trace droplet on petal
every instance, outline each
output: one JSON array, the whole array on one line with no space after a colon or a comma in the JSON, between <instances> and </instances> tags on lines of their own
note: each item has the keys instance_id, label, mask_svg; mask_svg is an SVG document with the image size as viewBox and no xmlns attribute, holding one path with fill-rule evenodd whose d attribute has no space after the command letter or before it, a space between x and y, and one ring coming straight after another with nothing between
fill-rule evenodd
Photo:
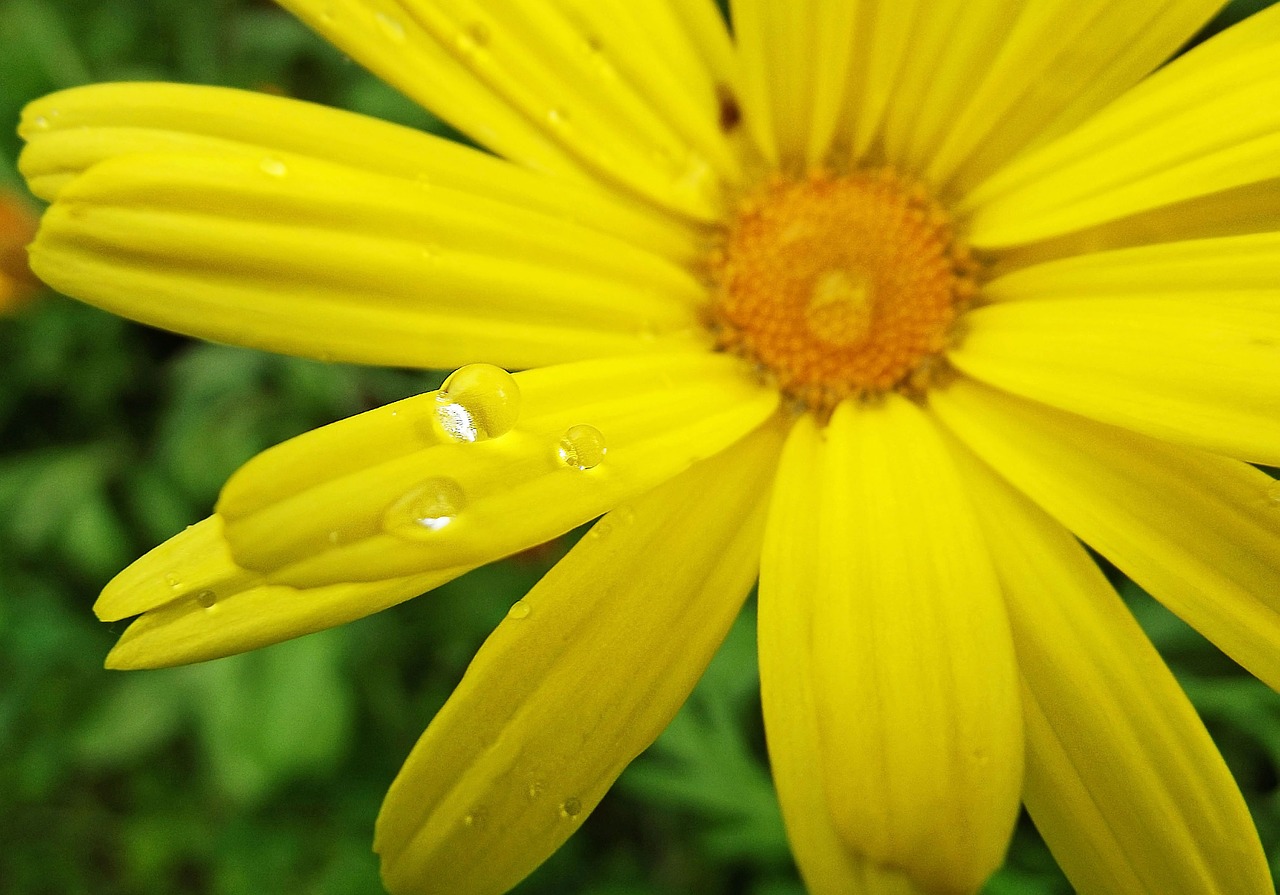
<instances>
[{"instance_id":1,"label":"droplet on petal","mask_svg":"<svg viewBox=\"0 0 1280 895\"><path fill-rule=\"evenodd\" d=\"M405 27L402 22L382 12L375 13L375 18L379 26L386 36L396 42L404 42L406 35Z\"/></svg>"},{"instance_id":2,"label":"droplet on petal","mask_svg":"<svg viewBox=\"0 0 1280 895\"><path fill-rule=\"evenodd\" d=\"M607 446L603 434L591 425L575 425L566 431L558 446L558 456L565 465L581 470L588 470L599 466L604 459L607 452Z\"/></svg>"},{"instance_id":3,"label":"droplet on petal","mask_svg":"<svg viewBox=\"0 0 1280 895\"><path fill-rule=\"evenodd\" d=\"M562 817L569 818L573 818L580 814L581 810L581 802L576 798L571 797L565 800L560 807L560 813Z\"/></svg>"},{"instance_id":4,"label":"droplet on petal","mask_svg":"<svg viewBox=\"0 0 1280 895\"><path fill-rule=\"evenodd\" d=\"M522 599L514 603L509 609L507 615L509 618L518 620L527 618L530 615L531 609L527 602Z\"/></svg>"},{"instance_id":5,"label":"droplet on petal","mask_svg":"<svg viewBox=\"0 0 1280 895\"><path fill-rule=\"evenodd\" d=\"M449 440L464 442L477 442L504 435L514 427L519 415L520 405L520 389L512 375L499 367L486 364L471 364L458 369L446 379L437 396L434 421L437 431Z\"/></svg>"},{"instance_id":6,"label":"droplet on petal","mask_svg":"<svg viewBox=\"0 0 1280 895\"><path fill-rule=\"evenodd\" d=\"M391 505L384 514L383 523L385 529L391 534L412 539L428 538L451 523L466 505L466 496L461 486L455 480L445 477L432 477L421 483Z\"/></svg>"},{"instance_id":7,"label":"droplet on petal","mask_svg":"<svg viewBox=\"0 0 1280 895\"><path fill-rule=\"evenodd\" d=\"M287 174L288 169L284 162L276 158L266 157L260 163L260 168L269 175L275 177L282 177Z\"/></svg>"},{"instance_id":8,"label":"droplet on petal","mask_svg":"<svg viewBox=\"0 0 1280 895\"><path fill-rule=\"evenodd\" d=\"M216 594L211 590L202 590L195 595L194 599L198 605L206 609L212 608L216 602Z\"/></svg>"}]
</instances>

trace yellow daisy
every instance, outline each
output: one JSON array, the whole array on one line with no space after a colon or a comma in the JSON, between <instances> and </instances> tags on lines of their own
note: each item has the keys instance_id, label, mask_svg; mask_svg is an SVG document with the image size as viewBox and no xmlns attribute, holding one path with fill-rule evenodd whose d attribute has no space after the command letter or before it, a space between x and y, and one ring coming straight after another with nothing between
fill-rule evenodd
<instances>
[{"instance_id":1,"label":"yellow daisy","mask_svg":"<svg viewBox=\"0 0 1280 895\"><path fill-rule=\"evenodd\" d=\"M137 616L107 660L111 667L151 667L223 656L345 622L410 598L473 568L605 515L494 632L393 783L376 828L385 881L393 893L502 893L529 873L580 825L624 766L653 740L687 695L759 575L760 665L770 758L794 851L812 893L974 893L1001 862L1021 801L1082 893L1272 893L1266 861L1238 790L1187 699L1081 544L1089 544L1270 686L1280 682L1280 490L1250 462L1280 465L1280 7L1259 14L1160 68L1217 10L1222 0L734 0L732 37L710 0L281 0L339 47L494 153L294 100L206 87L123 83L62 92L25 111L23 172L50 206L30 255L35 271L58 289L134 319L205 338L342 361L462 369L442 389L331 425L265 452L228 481L215 513L121 572L96 604L103 620Z\"/></svg>"}]
</instances>

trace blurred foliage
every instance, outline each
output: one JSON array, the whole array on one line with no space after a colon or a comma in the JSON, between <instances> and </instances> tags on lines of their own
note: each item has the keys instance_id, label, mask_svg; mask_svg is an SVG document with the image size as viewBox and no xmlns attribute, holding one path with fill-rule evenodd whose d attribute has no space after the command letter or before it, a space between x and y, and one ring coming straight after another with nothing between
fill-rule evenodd
<instances>
[{"instance_id":1,"label":"blurred foliage","mask_svg":"<svg viewBox=\"0 0 1280 895\"><path fill-rule=\"evenodd\" d=\"M238 464L270 444L343 416L435 386L433 375L340 366L195 343L131 324L49 294L43 301L0 325L0 891L17 895L164 893L357 895L382 892L370 843L377 807L398 766L491 627L560 553L552 546L475 572L425 598L351 625L240 657L165 672L105 673L100 664L122 625L98 625L89 607L101 584L142 552L209 512L220 484ZM749 606L689 703L651 750L628 769L582 831L518 890L524 895L801 894L768 774L760 720L753 614ZM273 5L245 0L0 0L0 119L14 123L24 102L47 91L94 81L146 78L224 84L302 96L445 134L442 124L372 78ZM1245 792L1270 854L1280 856L1280 807L1276 795L1280 750L1280 701L1120 575L1110 572L1198 705ZM1006 867L988 885L988 895L1056 895L1069 890L1033 827L1023 817ZM18 188L16 135L0 127L0 188ZM1268 0L1237 0L1205 34L1269 4Z\"/></svg>"}]
</instances>

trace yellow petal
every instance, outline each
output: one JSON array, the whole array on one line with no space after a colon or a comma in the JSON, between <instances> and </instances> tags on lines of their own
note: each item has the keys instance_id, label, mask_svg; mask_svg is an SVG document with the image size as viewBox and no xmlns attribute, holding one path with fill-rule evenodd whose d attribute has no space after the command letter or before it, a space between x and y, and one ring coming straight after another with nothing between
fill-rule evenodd
<instances>
[{"instance_id":1,"label":"yellow petal","mask_svg":"<svg viewBox=\"0 0 1280 895\"><path fill-rule=\"evenodd\" d=\"M983 302L996 302L1050 299L1100 299L1146 297L1180 298L1190 301L1226 296L1233 298L1256 297L1261 304L1280 290L1280 231L1255 234L1160 243L1110 251L1090 251L1024 267L997 277L982 287Z\"/></svg>"},{"instance_id":2,"label":"yellow petal","mask_svg":"<svg viewBox=\"0 0 1280 895\"><path fill-rule=\"evenodd\" d=\"M664 103L674 100L683 108L697 99L673 100L667 89L651 93L653 81L619 76L634 69L636 47L626 47L627 32L574 15L572 9L540 0L507 0L499 9L489 4L415 0L284 0L281 4L366 67L489 148L529 167L576 179L594 176L635 192L663 206L698 219L715 219L721 202L716 167L729 174L732 157L726 150L704 154L666 117ZM704 71L692 97L715 96ZM713 125L714 105L702 108ZM648 65L662 66L662 56L653 56Z\"/></svg>"},{"instance_id":3,"label":"yellow petal","mask_svg":"<svg viewBox=\"0 0 1280 895\"><path fill-rule=\"evenodd\" d=\"M390 892L420 895L499 895L528 874L578 828L625 766L655 739L688 695L732 623L757 574L766 498L780 442L778 427L771 426L602 519L508 615L477 654L461 684L425 732L391 788L378 820L375 848L382 857L383 878Z\"/></svg>"},{"instance_id":4,"label":"yellow petal","mask_svg":"<svg viewBox=\"0 0 1280 895\"><path fill-rule=\"evenodd\" d=\"M122 156L95 165L62 190L47 214L31 254L33 270L57 289L125 316L195 336L273 350L356 362L441 367L483 360L517 368L591 356L652 351L670 339L688 344L699 330L693 305L703 301L704 289L687 270L614 239L544 215L439 187L378 175L286 153L263 155L172 153Z\"/></svg>"},{"instance_id":5,"label":"yellow petal","mask_svg":"<svg viewBox=\"0 0 1280 895\"><path fill-rule=\"evenodd\" d=\"M1025 799L1030 813L1077 891L1086 895L1148 895L1152 893L1263 895L1274 891L1264 855L1244 800L1208 733L1167 667L1096 565L1069 532L971 458L964 468L985 528L1007 600L1024 686L1028 749Z\"/></svg>"},{"instance_id":6,"label":"yellow petal","mask_svg":"<svg viewBox=\"0 0 1280 895\"><path fill-rule=\"evenodd\" d=\"M1035 400L1157 437L1260 463L1280 464L1280 290L1235 294L1218 285L1209 293L1180 297L1095 299L1007 302L980 308L965 316L965 339L947 356L960 370L988 383Z\"/></svg>"},{"instance_id":7,"label":"yellow petal","mask_svg":"<svg viewBox=\"0 0 1280 895\"><path fill-rule=\"evenodd\" d=\"M1280 43L1280 9L1274 7L1257 14L1187 53L1060 139L1020 157L977 188L961 204L970 213L969 242L984 249L1011 246L1059 235L1159 207L1280 176L1280 71L1274 62Z\"/></svg>"},{"instance_id":8,"label":"yellow petal","mask_svg":"<svg viewBox=\"0 0 1280 895\"><path fill-rule=\"evenodd\" d=\"M778 519L770 523L762 577L762 626L776 622L780 614L796 613L773 644L811 655L798 661L809 674L823 787L833 826L849 851L876 867L898 870L926 892L976 892L1001 862L1017 815L1022 778L1022 736L1013 649L1000 592L966 494L936 429L912 403L893 395L878 407L840 406L817 447L800 444L788 452L788 472L778 483ZM840 873L823 821L809 819L792 836L814 836L810 872L819 878ZM802 715L808 694L765 650L761 676L775 673L769 705L776 708L786 691L798 705L782 711ZM773 749L815 751L802 732L779 735L776 717L766 723ZM813 784L794 784L788 816L815 809ZM794 467L808 463L820 469L809 490L796 495L782 489L807 480ZM807 513L814 521L793 531L785 522Z\"/></svg>"},{"instance_id":9,"label":"yellow petal","mask_svg":"<svg viewBox=\"0 0 1280 895\"><path fill-rule=\"evenodd\" d=\"M1026 401L967 380L930 394L930 405L947 426L1006 479L1273 689L1280 685L1280 490L1266 474L1241 462L1174 445Z\"/></svg>"},{"instance_id":10,"label":"yellow petal","mask_svg":"<svg viewBox=\"0 0 1280 895\"><path fill-rule=\"evenodd\" d=\"M223 533L223 521L216 515L193 526L141 557L108 584L94 609L101 619L110 621L143 612L121 636L105 662L109 668L154 668L201 661L247 651L355 620L418 595L468 571L466 567L437 570L427 574L372 582L342 583L307 589L271 584L235 564Z\"/></svg>"},{"instance_id":11,"label":"yellow petal","mask_svg":"<svg viewBox=\"0 0 1280 895\"><path fill-rule=\"evenodd\" d=\"M123 154L189 151L204 154L237 154L258 160L278 152L333 162L350 168L429 184L598 230L677 261L690 261L703 255L701 237L672 218L590 182L569 182L533 173L462 144L364 116L288 98L219 87L153 83L96 84L62 91L32 102L24 110L19 132L27 142L19 164L33 192L50 202L78 175L100 161Z\"/></svg>"},{"instance_id":12,"label":"yellow petal","mask_svg":"<svg viewBox=\"0 0 1280 895\"><path fill-rule=\"evenodd\" d=\"M963 0L934 0L917 5L918 11L906 39L901 67L886 107L880 138L888 161L900 170L919 173L942 135L949 131L956 112L998 55L1008 31L1018 17L1019 8L1029 5L1015 0L992 0L978 4Z\"/></svg>"},{"instance_id":13,"label":"yellow petal","mask_svg":"<svg viewBox=\"0 0 1280 895\"><path fill-rule=\"evenodd\" d=\"M767 419L777 405L777 393L757 384L738 359L707 353L588 362L517 374L521 394L520 417L514 429L503 436L473 443L451 441L434 431L431 421L439 406L434 393L416 397L297 438L259 456L230 478L217 505L236 561L276 582L311 587L342 581L376 580L489 561L548 540L663 482L698 460L723 450ZM607 454L592 468L579 469L560 457L561 441L576 426L590 426L601 435ZM369 436L384 429L399 433L383 442Z\"/></svg>"},{"instance_id":14,"label":"yellow petal","mask_svg":"<svg viewBox=\"0 0 1280 895\"><path fill-rule=\"evenodd\" d=\"M1118 3L1113 0L1043 0L1034 3L1018 2L967 4L956 23L956 46L943 49L956 74L944 78L934 57L922 56L920 67L934 74L922 98L923 108L905 107L919 117L912 158L927 161L926 180L963 192L1032 142L1061 134L1118 96L1166 60L1221 8L1223 0L1149 0L1139 3Z\"/></svg>"},{"instance_id":15,"label":"yellow petal","mask_svg":"<svg viewBox=\"0 0 1280 895\"><path fill-rule=\"evenodd\" d=\"M816 895L833 895L848 892L857 873L856 857L845 848L827 810L823 776L813 771L820 766L823 752L819 736L813 665L813 634L816 612L817 567L804 545L817 545L818 519L814 511L815 498L827 487L822 478L822 435L808 414L795 424L783 452L769 509L760 574L758 635L762 698L770 762L792 850L808 891Z\"/></svg>"}]
</instances>

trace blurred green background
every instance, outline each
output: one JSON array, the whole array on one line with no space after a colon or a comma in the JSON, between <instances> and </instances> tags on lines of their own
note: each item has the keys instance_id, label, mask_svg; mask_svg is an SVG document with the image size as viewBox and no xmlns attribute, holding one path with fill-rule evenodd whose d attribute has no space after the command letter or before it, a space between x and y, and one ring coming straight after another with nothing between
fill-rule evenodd
<instances>
[{"instance_id":1,"label":"blurred green background","mask_svg":"<svg viewBox=\"0 0 1280 895\"><path fill-rule=\"evenodd\" d=\"M381 796L419 733L447 696L486 633L564 549L551 545L483 570L382 615L250 655L161 672L107 673L100 664L122 625L99 625L89 609L102 583L142 552L208 513L225 477L256 451L310 428L437 385L437 376L288 359L199 343L133 325L47 292L21 313L0 319L0 894L161 893L357 895L382 892L369 843ZM664 895L668 893L800 895L765 765L754 655L754 615L749 607L693 698L656 745L629 769L578 836L518 890L526 895ZM229 0L0 0L0 185L21 192L14 165L19 145L12 128L25 101L52 90L100 80L160 79L274 90L442 132L439 122L372 78L269 3ZM1116 580L1199 707L1245 792L1272 859L1280 858L1280 700L1111 570ZM988 886L989 895L1070 891L1025 817L1006 867ZM1232 4L1210 30L1271 4L1250 0Z\"/></svg>"}]
</instances>

